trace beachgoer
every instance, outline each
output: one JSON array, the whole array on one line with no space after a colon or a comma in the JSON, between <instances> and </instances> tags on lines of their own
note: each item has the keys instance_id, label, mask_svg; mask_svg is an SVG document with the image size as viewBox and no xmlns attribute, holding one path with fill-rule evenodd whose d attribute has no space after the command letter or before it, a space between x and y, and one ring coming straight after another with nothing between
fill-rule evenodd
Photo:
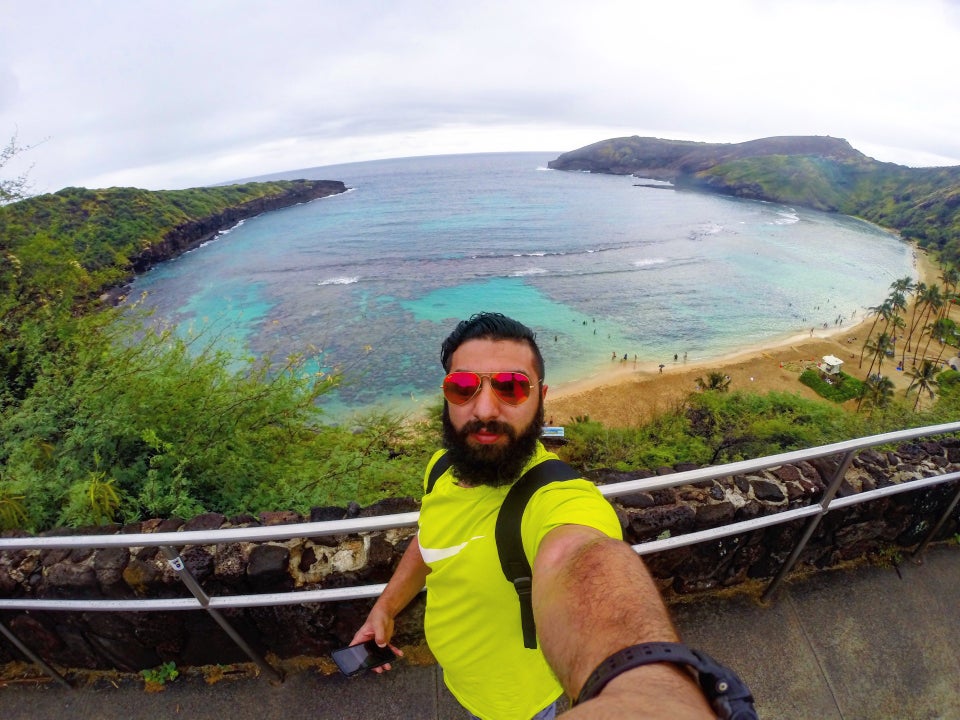
<instances>
[{"instance_id":1,"label":"beachgoer","mask_svg":"<svg viewBox=\"0 0 960 720\"><path fill-rule=\"evenodd\" d=\"M659 657L650 664L616 664L638 643L677 641L677 635L658 591L641 558L621 538L621 525L612 507L589 481L581 479L550 483L536 491L527 503L522 526L523 547L532 564L532 603L538 647L525 647L517 593L501 570L495 538L496 515L512 485L530 469L554 457L538 440L543 423L544 363L532 330L501 314L483 313L460 323L442 345L441 360L447 375L444 381L443 438L450 464L423 499L417 535L411 540L395 572L353 639L353 644L373 639L381 646L391 643L396 615L427 585L425 629L429 647L443 669L445 684L475 718L553 718L554 703L564 689L570 697L589 696L570 716L591 717L714 717L691 672ZM439 450L428 463L425 479L444 452ZM613 674L624 680L604 685ZM602 688L594 698L589 688Z\"/></svg>"},{"instance_id":2,"label":"beachgoer","mask_svg":"<svg viewBox=\"0 0 960 720\"><path fill-rule=\"evenodd\" d=\"M659 364L659 373L662 374L665 366L663 363Z\"/></svg>"}]
</instances>

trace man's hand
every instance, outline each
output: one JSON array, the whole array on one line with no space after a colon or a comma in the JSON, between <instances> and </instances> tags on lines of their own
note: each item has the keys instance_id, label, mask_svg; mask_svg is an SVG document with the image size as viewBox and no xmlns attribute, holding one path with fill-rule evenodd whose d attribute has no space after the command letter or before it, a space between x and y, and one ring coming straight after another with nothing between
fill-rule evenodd
<instances>
[{"instance_id":1,"label":"man's hand","mask_svg":"<svg viewBox=\"0 0 960 720\"><path fill-rule=\"evenodd\" d=\"M351 641L350 645L360 644L369 640L374 640L378 646L383 647L387 646L393 635L394 629L394 620L376 604L368 616L366 621L357 632ZM379 674L392 669L392 665L388 663L372 669ZM403 652L393 645L389 645L390 649L399 657L403 657Z\"/></svg>"}]
</instances>

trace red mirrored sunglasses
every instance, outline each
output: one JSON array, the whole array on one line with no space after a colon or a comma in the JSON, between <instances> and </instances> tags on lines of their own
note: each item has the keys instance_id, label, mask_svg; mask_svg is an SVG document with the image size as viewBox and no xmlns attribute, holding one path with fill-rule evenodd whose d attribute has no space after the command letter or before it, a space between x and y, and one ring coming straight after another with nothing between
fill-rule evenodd
<instances>
[{"instance_id":1,"label":"red mirrored sunglasses","mask_svg":"<svg viewBox=\"0 0 960 720\"><path fill-rule=\"evenodd\" d=\"M491 389L500 401L513 406L520 405L530 397L532 387L540 382L532 382L526 374L518 372L502 372L480 373L465 371L451 372L445 377L442 387L444 396L449 403L456 405L462 405L473 399L481 390L483 378L489 378Z\"/></svg>"}]
</instances>

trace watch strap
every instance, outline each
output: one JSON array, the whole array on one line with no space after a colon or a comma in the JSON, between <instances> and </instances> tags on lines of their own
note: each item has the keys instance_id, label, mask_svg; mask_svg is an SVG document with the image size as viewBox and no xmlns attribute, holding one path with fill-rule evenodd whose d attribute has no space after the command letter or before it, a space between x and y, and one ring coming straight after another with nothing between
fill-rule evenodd
<instances>
[{"instance_id":1,"label":"watch strap","mask_svg":"<svg viewBox=\"0 0 960 720\"><path fill-rule=\"evenodd\" d=\"M596 697L612 679L629 670L645 665L663 662L668 662L698 668L701 664L699 658L685 644L669 642L650 642L631 646L618 651L601 662L587 679L574 703L575 705Z\"/></svg>"}]
</instances>

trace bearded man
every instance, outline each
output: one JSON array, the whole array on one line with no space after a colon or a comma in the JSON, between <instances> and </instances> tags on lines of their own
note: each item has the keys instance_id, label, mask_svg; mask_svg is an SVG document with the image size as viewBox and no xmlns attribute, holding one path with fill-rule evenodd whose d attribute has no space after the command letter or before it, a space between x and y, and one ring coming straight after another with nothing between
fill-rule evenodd
<instances>
[{"instance_id":1,"label":"bearded man","mask_svg":"<svg viewBox=\"0 0 960 720\"><path fill-rule=\"evenodd\" d=\"M582 478L550 483L536 491L526 505L520 528L524 552L533 569L532 596L537 637L536 648L525 647L517 593L501 569L495 537L496 517L511 486L538 464L557 458L540 444L546 392L544 362L531 329L498 313L482 313L460 323L441 346L441 361L444 368L443 450L433 456L425 472L425 488L434 466L445 453L450 464L423 499L417 536L411 541L389 583L353 640L354 644L373 639L382 647L391 641L395 617L426 584L425 634L451 692L473 717L489 720L553 719L557 700L564 691L575 699L601 661L638 643L677 642L677 636L661 598L643 563L623 540L617 514L591 482ZM691 675L671 662L657 662L608 673L595 696L575 707L567 717L705 718L713 715Z\"/></svg>"}]
</instances>

